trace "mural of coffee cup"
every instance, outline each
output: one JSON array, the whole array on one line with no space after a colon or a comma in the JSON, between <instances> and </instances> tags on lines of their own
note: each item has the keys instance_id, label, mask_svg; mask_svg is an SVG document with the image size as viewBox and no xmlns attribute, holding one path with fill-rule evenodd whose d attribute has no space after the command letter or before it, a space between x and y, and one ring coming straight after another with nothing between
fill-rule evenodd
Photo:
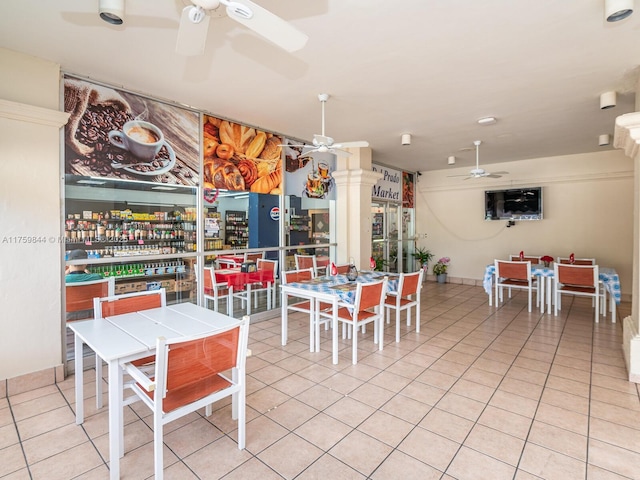
<instances>
[{"instance_id":1,"label":"mural of coffee cup","mask_svg":"<svg viewBox=\"0 0 640 480\"><path fill-rule=\"evenodd\" d=\"M165 142L163 133L158 127L151 123L139 120L133 120L125 123L121 131L114 130L109 133L109 140L115 146L128 151L136 157L142 160L149 161L153 161L161 149Z\"/></svg>"},{"instance_id":2,"label":"mural of coffee cup","mask_svg":"<svg viewBox=\"0 0 640 480\"><path fill-rule=\"evenodd\" d=\"M329 176L329 167L327 163L321 162L319 163L318 164L318 172L320 176L321 176L323 180L327 179Z\"/></svg>"}]
</instances>

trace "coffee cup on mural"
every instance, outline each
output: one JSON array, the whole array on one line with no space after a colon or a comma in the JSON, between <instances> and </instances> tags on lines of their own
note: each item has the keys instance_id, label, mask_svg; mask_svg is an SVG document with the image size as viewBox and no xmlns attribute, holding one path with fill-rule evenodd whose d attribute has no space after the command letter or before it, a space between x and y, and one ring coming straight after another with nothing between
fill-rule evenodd
<instances>
[{"instance_id":1,"label":"coffee cup on mural","mask_svg":"<svg viewBox=\"0 0 640 480\"><path fill-rule=\"evenodd\" d=\"M161 130L156 126L148 122L139 120L133 120L125 123L121 131L112 130L109 134L109 140L115 146L128 151L138 158L147 161L153 161L164 144L164 136Z\"/></svg>"},{"instance_id":2,"label":"coffee cup on mural","mask_svg":"<svg viewBox=\"0 0 640 480\"><path fill-rule=\"evenodd\" d=\"M329 176L329 167L327 163L321 162L318 165L318 172L322 179L327 179Z\"/></svg>"}]
</instances>

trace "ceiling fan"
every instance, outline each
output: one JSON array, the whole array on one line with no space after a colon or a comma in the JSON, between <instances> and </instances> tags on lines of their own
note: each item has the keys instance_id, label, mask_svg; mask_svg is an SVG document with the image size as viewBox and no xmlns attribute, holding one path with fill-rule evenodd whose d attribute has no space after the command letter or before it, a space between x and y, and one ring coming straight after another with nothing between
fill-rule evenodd
<instances>
[{"instance_id":1,"label":"ceiling fan","mask_svg":"<svg viewBox=\"0 0 640 480\"><path fill-rule=\"evenodd\" d=\"M249 0L236 1L232 0L189 0L190 4L183 9L179 26L176 48L177 53L190 56L201 55L204 51L210 18L214 17L219 18L226 14L230 18L242 24L286 51L292 52L303 48L308 39L306 35L281 18Z\"/></svg>"},{"instance_id":2,"label":"ceiling fan","mask_svg":"<svg viewBox=\"0 0 640 480\"><path fill-rule=\"evenodd\" d=\"M340 156L351 156L351 153L342 148L349 148L368 147L369 143L366 141L358 141L334 143L334 138L325 135L325 104L329 98L329 94L319 94L318 98L322 105L322 130L320 135L315 134L312 142L313 148L305 152L305 155L311 153L317 152L324 153L331 153ZM309 147L309 145L288 145L294 147Z\"/></svg>"},{"instance_id":3,"label":"ceiling fan","mask_svg":"<svg viewBox=\"0 0 640 480\"><path fill-rule=\"evenodd\" d=\"M479 167L479 147L482 142L480 140L476 140L474 143L476 151L476 168L471 170L468 175L452 175L449 177L455 177L464 176L466 180L473 178L481 178L485 177L492 178L501 178L502 174L507 174L510 172L502 171L492 173L488 172L483 169Z\"/></svg>"}]
</instances>

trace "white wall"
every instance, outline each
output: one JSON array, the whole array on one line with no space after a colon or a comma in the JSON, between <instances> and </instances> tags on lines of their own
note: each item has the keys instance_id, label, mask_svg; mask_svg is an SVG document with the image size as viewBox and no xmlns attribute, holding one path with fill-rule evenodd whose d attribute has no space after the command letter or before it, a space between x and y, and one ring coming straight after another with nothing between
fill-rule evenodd
<instances>
[{"instance_id":1,"label":"white wall","mask_svg":"<svg viewBox=\"0 0 640 480\"><path fill-rule=\"evenodd\" d=\"M567 256L572 252L578 257L595 257L600 265L615 268L620 276L623 295L631 294L633 223L633 161L618 150L605 152L530 160L482 166L488 171L505 170L511 172L499 179L482 178L466 180L462 177L452 178L448 175L465 174L471 168L460 168L422 173L417 184L417 230L421 236L426 233L428 238L420 238L418 245L428 247L437 257L451 256L450 277L482 280L485 266L497 258L505 258L512 253L524 252L533 255ZM540 221L522 221L510 228L506 228L506 221L484 221L484 190L525 187L543 186L544 219Z\"/></svg>"},{"instance_id":2,"label":"white wall","mask_svg":"<svg viewBox=\"0 0 640 480\"><path fill-rule=\"evenodd\" d=\"M62 358L61 297L61 246L56 239L60 235L61 215L60 186L60 125L52 125L63 115L59 110L59 65L0 49L0 170L1 187L0 200L0 362L0 380L60 366ZM44 240L37 243L24 243L30 239ZM30 121L35 117L41 117L42 123Z\"/></svg>"}]
</instances>

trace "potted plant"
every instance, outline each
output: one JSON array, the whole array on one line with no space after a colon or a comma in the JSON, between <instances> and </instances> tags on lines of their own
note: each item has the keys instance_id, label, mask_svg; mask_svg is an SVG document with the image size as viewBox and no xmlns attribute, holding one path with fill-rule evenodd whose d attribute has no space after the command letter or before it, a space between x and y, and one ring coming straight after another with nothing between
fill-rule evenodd
<instances>
[{"instance_id":1,"label":"potted plant","mask_svg":"<svg viewBox=\"0 0 640 480\"><path fill-rule=\"evenodd\" d=\"M412 255L420 262L421 268L426 269L428 268L428 264L432 259L434 255L426 248L418 247ZM426 273L424 276L426 277Z\"/></svg>"},{"instance_id":2,"label":"potted plant","mask_svg":"<svg viewBox=\"0 0 640 480\"><path fill-rule=\"evenodd\" d=\"M437 278L438 283L446 283L446 279L448 267L450 262L450 257L441 257L438 261L433 268L433 273Z\"/></svg>"}]
</instances>

